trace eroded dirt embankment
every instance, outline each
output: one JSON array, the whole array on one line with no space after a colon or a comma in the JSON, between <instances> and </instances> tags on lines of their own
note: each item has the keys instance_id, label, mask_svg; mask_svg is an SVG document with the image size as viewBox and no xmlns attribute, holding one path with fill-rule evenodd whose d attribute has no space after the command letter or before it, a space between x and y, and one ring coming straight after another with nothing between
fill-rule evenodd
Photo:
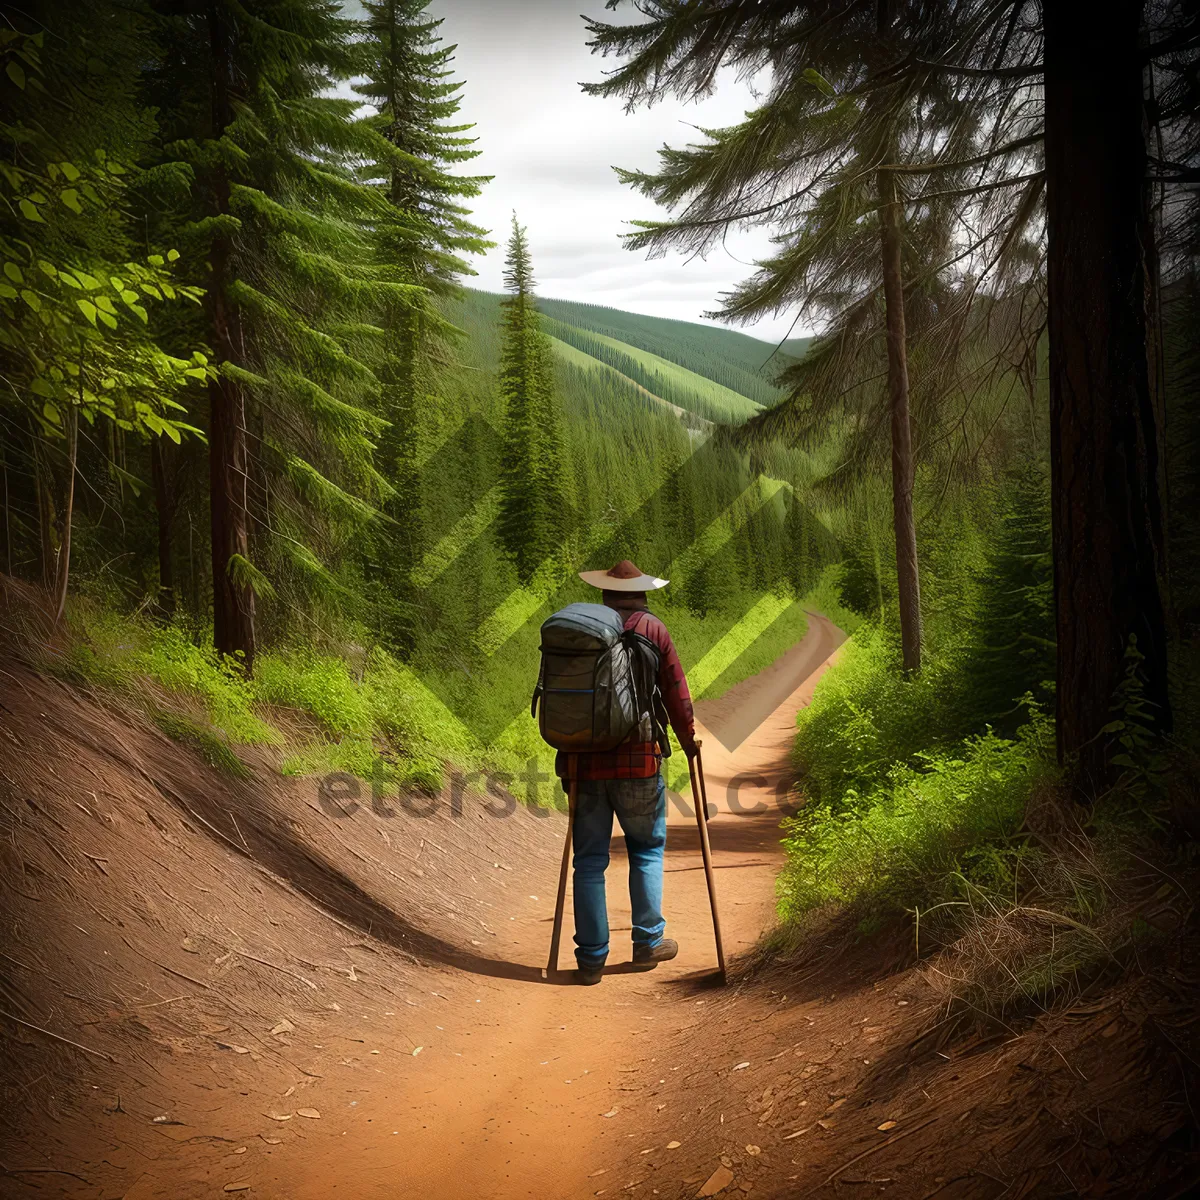
<instances>
[{"instance_id":1,"label":"eroded dirt embankment","mask_svg":"<svg viewBox=\"0 0 1200 1200\"><path fill-rule=\"evenodd\" d=\"M349 816L321 804L316 781L284 781L260 755L244 780L216 772L132 713L38 675L10 655L1 665L0 771L5 937L0 966L5 1121L0 1189L5 1196L208 1197L231 1191L270 1198L688 1196L700 1194L964 1196L1183 1195L1195 1148L1182 1072L1193 1070L1195 963L1184 946L1172 966L988 1041L939 1042L924 1034L937 1014L935 997L899 947L838 941L800 966L735 968L730 989L711 988L712 935L693 823L682 800L672 800L665 908L681 957L649 974L627 963L629 914L618 838L610 871L611 969L599 988L575 988L568 973L541 979L564 823L560 814L493 816L471 794L374 806L366 788ZM829 623L815 616L807 639L766 671L701 710L722 915L730 958L750 950L772 918L780 796L786 796L793 720L841 638Z\"/></svg>"}]
</instances>

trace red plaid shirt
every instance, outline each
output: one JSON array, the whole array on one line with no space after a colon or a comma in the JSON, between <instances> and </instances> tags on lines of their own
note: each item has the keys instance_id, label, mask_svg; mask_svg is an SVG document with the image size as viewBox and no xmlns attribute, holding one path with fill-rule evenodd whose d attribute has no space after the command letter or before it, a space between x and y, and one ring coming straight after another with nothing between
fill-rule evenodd
<instances>
[{"instance_id":1,"label":"red plaid shirt","mask_svg":"<svg viewBox=\"0 0 1200 1200\"><path fill-rule=\"evenodd\" d=\"M656 645L660 654L659 687L671 725L681 746L686 749L694 742L694 718L692 701L683 669L669 633L662 621L648 611L643 597L630 595L616 596L604 593L604 603L625 615L624 628L642 634ZM561 751L556 755L555 772L561 780L639 779L651 777L659 772L661 753L651 731L644 722L624 743L610 751L586 754L569 754Z\"/></svg>"}]
</instances>

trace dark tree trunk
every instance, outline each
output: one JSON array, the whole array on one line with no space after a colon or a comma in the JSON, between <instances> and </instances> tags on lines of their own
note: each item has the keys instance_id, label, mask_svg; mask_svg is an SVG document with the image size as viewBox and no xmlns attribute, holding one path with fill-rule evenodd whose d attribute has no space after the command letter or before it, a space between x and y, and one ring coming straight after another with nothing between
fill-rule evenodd
<instances>
[{"instance_id":1,"label":"dark tree trunk","mask_svg":"<svg viewBox=\"0 0 1200 1200\"><path fill-rule=\"evenodd\" d=\"M901 264L902 218L894 171L878 171L877 178L880 206L882 267L885 307L888 386L890 414L893 516L903 667L913 671L920 669L922 633L918 560L912 495L914 482L906 343L905 305Z\"/></svg>"},{"instance_id":2,"label":"dark tree trunk","mask_svg":"<svg viewBox=\"0 0 1200 1200\"><path fill-rule=\"evenodd\" d=\"M1081 0L1044 5L1052 503L1057 649L1057 737L1059 760L1072 766L1084 795L1093 794L1111 779L1102 727L1110 720L1114 692L1124 673L1124 650L1133 635L1143 656L1144 686L1162 727L1169 727L1164 608L1164 523L1161 487L1161 439L1147 346L1154 325L1147 305L1151 240L1143 127L1143 81L1139 47L1140 2L1121 0L1102 18Z\"/></svg>"},{"instance_id":3,"label":"dark tree trunk","mask_svg":"<svg viewBox=\"0 0 1200 1200\"><path fill-rule=\"evenodd\" d=\"M73 522L75 480L78 449L78 410L73 407L68 410L66 434L67 438L68 476L62 520L60 543L56 567L54 601L54 622L56 627L64 615L69 582L70 563Z\"/></svg>"},{"instance_id":4,"label":"dark tree trunk","mask_svg":"<svg viewBox=\"0 0 1200 1200\"><path fill-rule=\"evenodd\" d=\"M165 617L169 617L174 613L176 601L172 554L172 530L176 501L173 477L168 460L170 450L166 439L161 436L153 440L151 447L152 476L156 503L158 534L159 587L158 608Z\"/></svg>"},{"instance_id":5,"label":"dark tree trunk","mask_svg":"<svg viewBox=\"0 0 1200 1200\"><path fill-rule=\"evenodd\" d=\"M53 475L46 460L44 449L40 446L37 433L33 432L31 436L34 464L34 480L38 517L40 562L42 585L48 592L52 591L56 575L56 564L57 558L54 535L55 514L53 500Z\"/></svg>"},{"instance_id":6,"label":"dark tree trunk","mask_svg":"<svg viewBox=\"0 0 1200 1200\"><path fill-rule=\"evenodd\" d=\"M255 594L232 567L236 559L248 560L248 461L244 394L238 384L223 373L209 383L210 417L209 442L212 579L213 589L214 643L220 653L240 656L246 672L252 669L255 646ZM207 296L213 344L218 365L235 360L238 348L238 314L226 295L230 280L231 238L218 231L210 248L211 272ZM232 121L233 33L221 0L208 8L212 74L212 137L220 137ZM224 166L216 166L210 179L212 212L218 217L228 214L230 187Z\"/></svg>"}]
</instances>

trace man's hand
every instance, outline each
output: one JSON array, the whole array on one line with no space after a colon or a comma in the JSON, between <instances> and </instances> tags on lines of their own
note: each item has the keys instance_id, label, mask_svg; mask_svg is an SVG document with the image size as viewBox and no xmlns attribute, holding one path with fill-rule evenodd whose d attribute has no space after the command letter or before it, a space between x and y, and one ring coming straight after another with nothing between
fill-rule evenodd
<instances>
[{"instance_id":1,"label":"man's hand","mask_svg":"<svg viewBox=\"0 0 1200 1200\"><path fill-rule=\"evenodd\" d=\"M682 747L685 754L689 761L695 759L699 752L701 744L701 739L694 739L689 745Z\"/></svg>"}]
</instances>

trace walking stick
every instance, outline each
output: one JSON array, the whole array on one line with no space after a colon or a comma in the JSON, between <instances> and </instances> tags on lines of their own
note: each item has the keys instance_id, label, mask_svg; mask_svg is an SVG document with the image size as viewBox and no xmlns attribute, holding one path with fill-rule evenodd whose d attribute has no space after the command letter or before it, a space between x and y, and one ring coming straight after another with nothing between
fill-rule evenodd
<instances>
[{"instance_id":1,"label":"walking stick","mask_svg":"<svg viewBox=\"0 0 1200 1200\"><path fill-rule=\"evenodd\" d=\"M703 862L711 909L720 977L723 984L727 982L727 978L715 889L715 885L707 827L708 819L707 799L700 748L701 742L696 740L696 756L689 759L692 791L700 839ZM700 782L697 788L697 776Z\"/></svg>"},{"instance_id":2,"label":"walking stick","mask_svg":"<svg viewBox=\"0 0 1200 1200\"><path fill-rule=\"evenodd\" d=\"M559 878L558 889L551 944L546 973L548 979L558 970L558 963L565 902L565 896L573 838L573 828L576 804L577 781L573 779L569 781L568 798L568 820Z\"/></svg>"}]
</instances>

